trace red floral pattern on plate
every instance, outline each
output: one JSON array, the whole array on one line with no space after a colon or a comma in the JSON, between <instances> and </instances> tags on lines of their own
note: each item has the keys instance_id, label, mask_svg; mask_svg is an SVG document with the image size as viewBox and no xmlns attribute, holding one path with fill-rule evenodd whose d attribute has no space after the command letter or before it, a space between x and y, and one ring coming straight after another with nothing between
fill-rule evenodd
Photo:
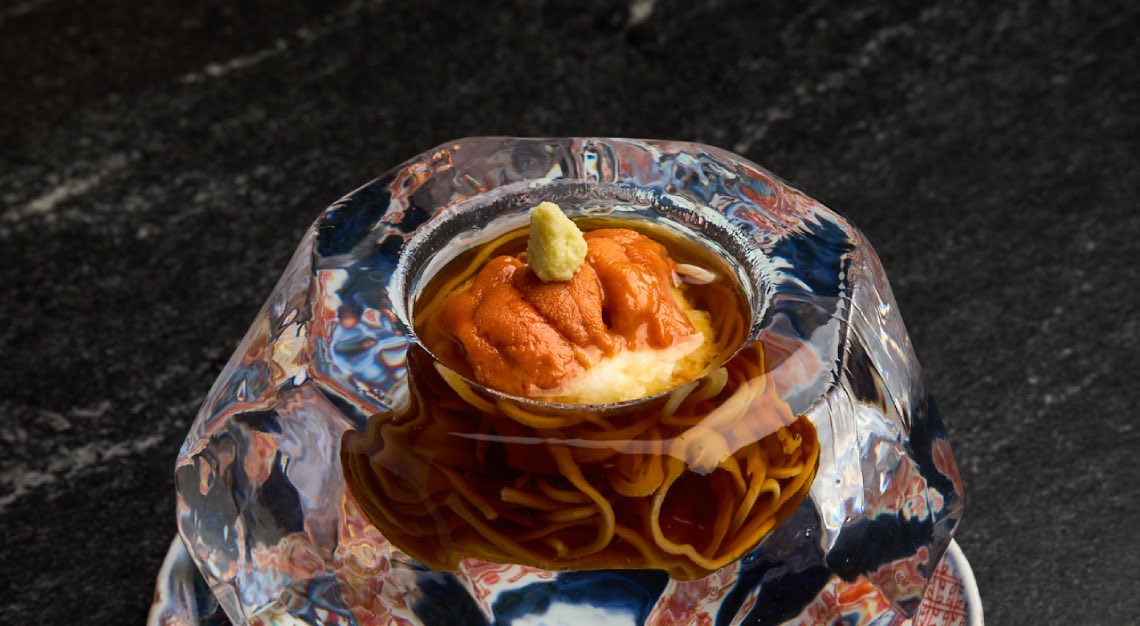
<instances>
[{"instance_id":1,"label":"red floral pattern on plate","mask_svg":"<svg viewBox=\"0 0 1140 626\"><path fill-rule=\"evenodd\" d=\"M965 586L951 559L942 558L923 595L918 614L912 621L895 612L889 602L867 578L861 577L852 582L845 582L835 577L803 612L784 626L810 626L842 624L846 626L868 626L872 624L884 626L967 626L969 611Z\"/></svg>"}]
</instances>

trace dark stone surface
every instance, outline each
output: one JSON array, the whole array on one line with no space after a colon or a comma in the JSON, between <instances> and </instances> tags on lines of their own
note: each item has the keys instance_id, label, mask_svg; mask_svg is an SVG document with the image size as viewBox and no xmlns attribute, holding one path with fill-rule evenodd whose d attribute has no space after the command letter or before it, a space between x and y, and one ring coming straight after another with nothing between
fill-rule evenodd
<instances>
[{"instance_id":1,"label":"dark stone surface","mask_svg":"<svg viewBox=\"0 0 1140 626\"><path fill-rule=\"evenodd\" d=\"M492 12L473 2L196 2L13 0L0 6L0 523L0 623L139 623L148 609L155 574L174 530L172 463L193 413L277 277L304 228L326 204L385 169L442 141L468 135L613 135L697 140L742 152L853 219L870 236L884 262L928 378L945 415L969 494L959 540L974 566L990 623L1121 624L1140 614L1135 582L1140 566L1140 431L1136 374L1140 367L1140 178L1136 7L1126 2L1023 4L910 3L636 2L520 2Z\"/></svg>"}]
</instances>

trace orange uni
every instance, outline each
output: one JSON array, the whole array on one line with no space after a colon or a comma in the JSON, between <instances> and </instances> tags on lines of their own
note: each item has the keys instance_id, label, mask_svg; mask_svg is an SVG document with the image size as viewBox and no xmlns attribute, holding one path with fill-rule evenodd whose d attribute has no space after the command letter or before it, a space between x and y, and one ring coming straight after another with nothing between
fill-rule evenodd
<instances>
[{"instance_id":1,"label":"orange uni","mask_svg":"<svg viewBox=\"0 0 1140 626\"><path fill-rule=\"evenodd\" d=\"M487 262L468 289L448 300L438 320L443 336L458 343L478 382L514 395L534 396L560 386L603 357L622 349L665 348L696 333L673 293L674 264L663 245L631 229L600 229L585 234L587 245L586 261L569 281L544 282L527 266L525 253L517 257L499 256ZM434 352L442 346L427 346Z\"/></svg>"}]
</instances>

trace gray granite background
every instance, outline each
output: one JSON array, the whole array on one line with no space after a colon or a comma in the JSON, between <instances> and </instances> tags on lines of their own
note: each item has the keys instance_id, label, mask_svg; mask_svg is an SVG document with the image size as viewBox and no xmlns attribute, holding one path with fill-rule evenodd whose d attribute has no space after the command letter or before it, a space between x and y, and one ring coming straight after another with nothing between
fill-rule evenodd
<instances>
[{"instance_id":1,"label":"gray granite background","mask_svg":"<svg viewBox=\"0 0 1140 626\"><path fill-rule=\"evenodd\" d=\"M135 0L8 0L0 7L0 624L141 623L148 608L155 574L174 530L172 463L193 413L276 279L304 228L328 203L391 166L440 142L468 135L610 135L697 140L744 153L862 226L882 257L928 378L944 413L969 494L959 540L975 569L990 624L1125 624L1138 620L1140 477L1140 293L1139 18L1135 3L894 3L687 1L483 3L342 0L164 3Z\"/></svg>"}]
</instances>

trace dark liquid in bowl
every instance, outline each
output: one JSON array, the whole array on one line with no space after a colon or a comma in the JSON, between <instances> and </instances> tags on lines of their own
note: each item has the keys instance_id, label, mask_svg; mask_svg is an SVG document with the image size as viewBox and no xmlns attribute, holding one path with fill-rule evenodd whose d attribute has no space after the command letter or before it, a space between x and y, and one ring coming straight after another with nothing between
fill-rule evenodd
<instances>
[{"instance_id":1,"label":"dark liquid in bowl","mask_svg":"<svg viewBox=\"0 0 1140 626\"><path fill-rule=\"evenodd\" d=\"M549 407L494 396L469 382L470 372L460 352L449 349L430 323L442 296L452 293L485 258L522 252L527 242L525 229L457 257L432 278L414 307L417 334L440 361L416 344L409 351L410 404L399 411L374 415L364 433L348 432L342 444L342 461L349 490L369 519L394 545L432 568L455 569L463 558L522 564L547 569L656 568L682 580L701 577L742 557L798 506L810 487L819 460L815 428L778 397L766 371L763 344L742 345L752 316L723 261L704 248L649 224L602 218L578 221L583 230L618 227L637 229L664 244L675 261L711 269L718 279L709 284L685 284L684 294L696 307L709 312L722 357L699 379L617 413L582 404L581 408Z\"/></svg>"}]
</instances>

